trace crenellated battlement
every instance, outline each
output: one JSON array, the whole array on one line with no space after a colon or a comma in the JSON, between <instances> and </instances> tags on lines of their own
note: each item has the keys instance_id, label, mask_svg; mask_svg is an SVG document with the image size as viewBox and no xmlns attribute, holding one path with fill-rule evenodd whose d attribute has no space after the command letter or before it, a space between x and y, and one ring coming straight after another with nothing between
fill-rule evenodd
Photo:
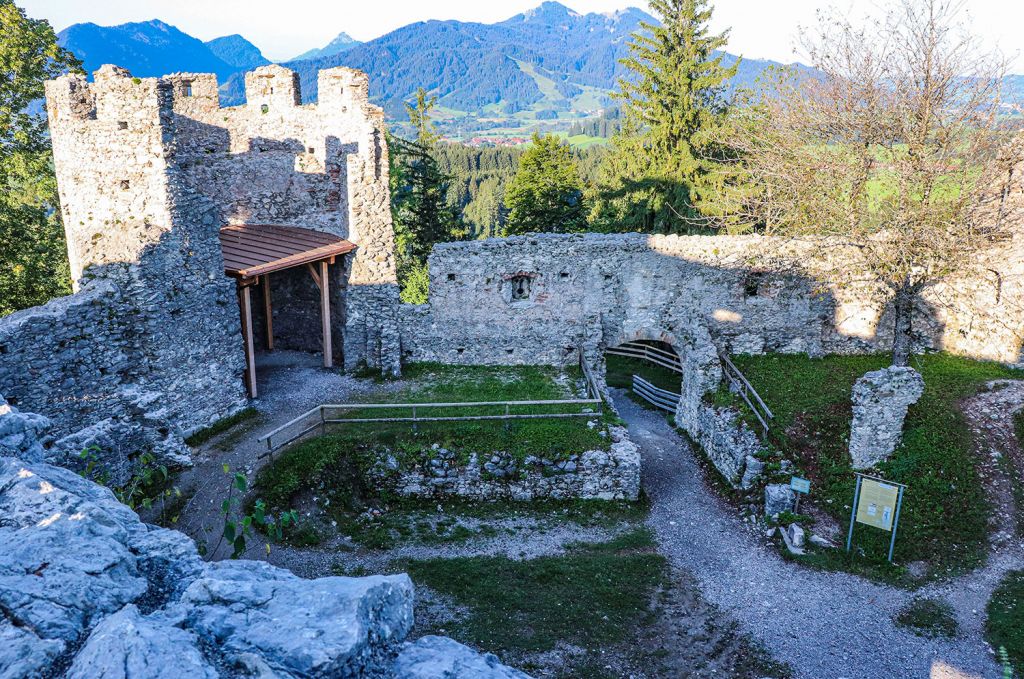
<instances>
[{"instance_id":1,"label":"crenellated battlement","mask_svg":"<svg viewBox=\"0 0 1024 679\"><path fill-rule=\"evenodd\" d=\"M68 74L46 83L46 98L51 119L68 123L79 121L101 127L114 123L154 123L171 112L187 115L237 114L242 111L264 115L271 113L286 113L297 110L333 117L347 117L383 124L383 111L369 103L369 82L366 73L343 67L322 70L318 76L319 104L301 105L301 88L297 73L274 63L245 73L246 102L243 106L221 107L219 101L219 83L215 74L181 72L160 77L136 78L126 69L106 64L94 72L92 83L80 74Z\"/></svg>"}]
</instances>

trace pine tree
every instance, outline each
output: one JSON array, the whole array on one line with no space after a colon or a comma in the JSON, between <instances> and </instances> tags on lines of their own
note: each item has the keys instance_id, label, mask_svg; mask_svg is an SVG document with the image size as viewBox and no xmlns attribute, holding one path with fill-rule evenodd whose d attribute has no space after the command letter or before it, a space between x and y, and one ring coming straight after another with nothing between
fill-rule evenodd
<instances>
[{"instance_id":1,"label":"pine tree","mask_svg":"<svg viewBox=\"0 0 1024 679\"><path fill-rule=\"evenodd\" d=\"M690 232L701 229L704 213L714 211L716 184L722 177L712 175L712 161L729 153L716 143L716 132L729 108L724 96L727 84L737 71L739 62L725 68L722 54L712 54L726 44L727 34L710 35L708 27L712 12L707 0L651 0L650 6L662 24L641 23L641 30L632 36L629 56L621 61L631 74L619 82L620 93L614 95L623 102L623 126L614 138L613 149L601 170L599 198L593 217L600 229L653 232Z\"/></svg>"},{"instance_id":2,"label":"pine tree","mask_svg":"<svg viewBox=\"0 0 1024 679\"><path fill-rule=\"evenodd\" d=\"M563 143L554 135L541 136L535 132L531 147L522 155L517 172L506 193L505 203L509 212L505 228L506 234L520 234L530 232L572 232L584 230L587 226L583 195L583 187L578 168L569 146Z\"/></svg>"},{"instance_id":3,"label":"pine tree","mask_svg":"<svg viewBox=\"0 0 1024 679\"><path fill-rule=\"evenodd\" d=\"M393 220L396 236L398 275L405 302L425 302L425 262L434 244L460 238L462 234L459 212L447 203L451 177L442 172L433 154L438 138L431 119L431 112L436 104L436 97L429 97L421 87L417 92L415 105L406 105L411 123L418 133L415 141L407 141L391 136L388 141L391 158L391 183Z\"/></svg>"}]
</instances>

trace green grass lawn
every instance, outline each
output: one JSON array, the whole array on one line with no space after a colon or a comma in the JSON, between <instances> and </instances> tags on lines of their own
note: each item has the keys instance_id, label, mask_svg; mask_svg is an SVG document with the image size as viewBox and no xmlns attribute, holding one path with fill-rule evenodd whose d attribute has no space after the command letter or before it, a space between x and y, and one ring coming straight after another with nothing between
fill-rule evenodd
<instances>
[{"instance_id":1,"label":"green grass lawn","mask_svg":"<svg viewBox=\"0 0 1024 679\"><path fill-rule=\"evenodd\" d=\"M406 567L413 580L454 598L456 602L468 608L468 615L455 623L454 636L477 647L489 649L498 654L509 651L543 651L552 649L559 641L591 649L624 641L633 629L649 616L650 601L655 588L666 583L668 561L656 552L652 537L646 530L638 530L608 543L579 545L567 554L521 561L500 557L480 557L410 561Z\"/></svg>"},{"instance_id":2,"label":"green grass lawn","mask_svg":"<svg viewBox=\"0 0 1024 679\"><path fill-rule=\"evenodd\" d=\"M1005 648L1011 663L1018 674L1024 673L1024 571L1009 572L994 593L987 606L986 637L995 649Z\"/></svg>"},{"instance_id":3,"label":"green grass lawn","mask_svg":"<svg viewBox=\"0 0 1024 679\"><path fill-rule=\"evenodd\" d=\"M415 431L410 423L356 423L337 425L332 433L302 441L276 454L257 474L251 498L261 497L275 513L290 508L298 495L311 490L330 510L340 530L373 547L387 546L400 537L407 517L375 521L369 526L357 516L369 507L404 504L365 483L366 470L376 461L391 454L403 467L427 460L434 455L433 445L439 445L455 453L458 460L465 463L473 452L483 455L501 451L520 459L529 455L557 459L610 445L605 430L613 415L598 416L598 426L588 426L589 418L544 419L511 421L480 421L420 423ZM578 398L581 378L577 369L563 372L551 367L529 366L512 367L448 366L436 364L413 364L404 371L409 385L368 402L463 402ZM420 409L418 415L466 415L504 412L502 407ZM427 532L444 541L469 536L451 523L438 527L433 519ZM408 416L408 410L364 409L345 412L348 418ZM512 412L542 413L554 409L543 406L526 406ZM313 535L303 535L303 541L313 542Z\"/></svg>"},{"instance_id":4,"label":"green grass lawn","mask_svg":"<svg viewBox=\"0 0 1024 679\"><path fill-rule=\"evenodd\" d=\"M925 391L920 401L909 409L902 444L890 460L878 466L884 478L907 484L895 553L896 562L926 561L931 574L953 573L979 565L985 558L989 509L973 459L970 434L957 402L978 392L989 379L1022 378L1024 374L996 363L975 361L946 354L931 354L912 358L912 364L925 378ZM811 499L843 525L848 521L855 483L847 450L851 417L851 388L863 373L889 365L888 355L809 357L802 355L735 356L734 360L776 415L772 439L812 482ZM840 568L886 579L898 578L899 571L884 564L889 534L859 525L854 539L865 555L848 557L843 552L813 555L805 559L825 567Z\"/></svg>"},{"instance_id":5,"label":"green grass lawn","mask_svg":"<svg viewBox=\"0 0 1024 679\"><path fill-rule=\"evenodd\" d=\"M914 633L920 636L931 638L941 637L954 638L958 635L959 629L952 606L947 602L934 599L917 597L913 599L896 617L896 623L909 629Z\"/></svg>"}]
</instances>

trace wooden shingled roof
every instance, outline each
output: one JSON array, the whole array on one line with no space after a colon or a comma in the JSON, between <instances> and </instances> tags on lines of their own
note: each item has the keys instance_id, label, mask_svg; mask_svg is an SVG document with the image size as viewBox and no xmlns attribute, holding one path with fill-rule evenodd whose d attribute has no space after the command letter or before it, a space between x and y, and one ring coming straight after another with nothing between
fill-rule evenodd
<instances>
[{"instance_id":1,"label":"wooden shingled roof","mask_svg":"<svg viewBox=\"0 0 1024 679\"><path fill-rule=\"evenodd\" d=\"M249 279L285 269L335 257L350 252L356 248L354 244L335 235L298 227L260 224L226 226L220 230L220 240L226 274L239 279Z\"/></svg>"}]
</instances>

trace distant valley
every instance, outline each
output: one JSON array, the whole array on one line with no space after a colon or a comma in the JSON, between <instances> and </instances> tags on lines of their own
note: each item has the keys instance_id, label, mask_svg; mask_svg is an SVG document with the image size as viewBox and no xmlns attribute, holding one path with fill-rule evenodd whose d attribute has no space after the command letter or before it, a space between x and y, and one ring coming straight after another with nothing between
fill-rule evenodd
<instances>
[{"instance_id":1,"label":"distant valley","mask_svg":"<svg viewBox=\"0 0 1024 679\"><path fill-rule=\"evenodd\" d=\"M357 68L370 74L371 98L383 107L394 125L405 121L404 104L420 86L439 97L438 121L445 135L453 139L498 140L523 137L534 129L565 131L586 121L593 121L612 103L611 96L624 72L619 60L627 54L629 35L654 18L635 7L607 14L580 14L556 2L546 2L534 9L493 25L458 21L430 21L411 24L362 44L342 32L328 45L310 50L283 64L299 73L305 101L315 101L317 71L339 65ZM120 65L142 78L179 71L212 72L218 74L224 106L244 102L244 72L271 62L249 41L238 33L204 42L160 20L109 27L86 24L72 25L59 34L59 42L81 58L89 74L105 62ZM751 86L766 69L780 64L768 60L742 59L733 87ZM1012 84L1024 88L1024 78L1017 76ZM726 53L725 63L733 63L737 57Z\"/></svg>"}]
</instances>

